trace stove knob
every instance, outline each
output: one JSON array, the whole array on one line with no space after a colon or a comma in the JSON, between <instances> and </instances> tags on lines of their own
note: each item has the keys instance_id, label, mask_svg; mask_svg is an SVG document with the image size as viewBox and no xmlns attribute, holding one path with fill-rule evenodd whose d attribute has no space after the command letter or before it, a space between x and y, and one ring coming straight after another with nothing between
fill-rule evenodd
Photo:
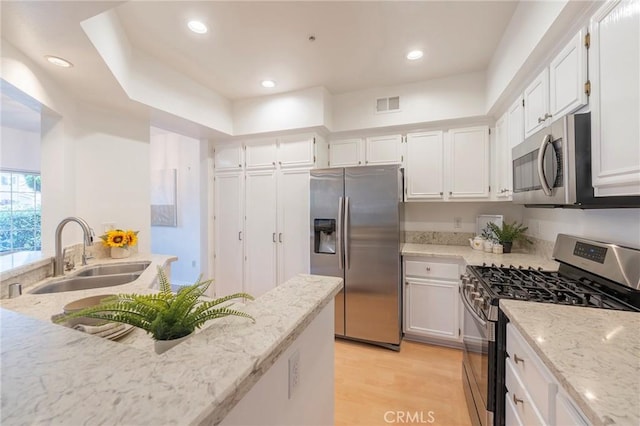
<instances>
[{"instance_id":1,"label":"stove knob","mask_svg":"<svg viewBox=\"0 0 640 426\"><path fill-rule=\"evenodd\" d=\"M479 293L475 292L471 292L470 295L470 299L475 303L476 298L478 298L480 297Z\"/></svg>"},{"instance_id":2,"label":"stove knob","mask_svg":"<svg viewBox=\"0 0 640 426\"><path fill-rule=\"evenodd\" d=\"M486 304L486 302L484 298L480 297L477 297L473 299L474 307L482 309Z\"/></svg>"}]
</instances>

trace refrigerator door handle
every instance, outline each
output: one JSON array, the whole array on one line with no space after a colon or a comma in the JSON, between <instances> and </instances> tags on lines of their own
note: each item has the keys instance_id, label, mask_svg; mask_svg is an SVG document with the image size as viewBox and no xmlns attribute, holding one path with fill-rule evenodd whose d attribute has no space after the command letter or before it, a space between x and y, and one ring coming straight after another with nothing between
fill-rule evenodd
<instances>
[{"instance_id":1,"label":"refrigerator door handle","mask_svg":"<svg viewBox=\"0 0 640 426\"><path fill-rule=\"evenodd\" d=\"M336 248L337 254L339 261L339 267L342 271L344 268L343 258L342 251L342 245L343 225L343 221L344 217L343 212L343 197L339 197L338 214L337 229Z\"/></svg>"},{"instance_id":2,"label":"refrigerator door handle","mask_svg":"<svg viewBox=\"0 0 640 426\"><path fill-rule=\"evenodd\" d=\"M343 235L345 258L345 269L349 269L350 265L349 240L349 224L350 210L349 197L345 197L345 209L343 222L344 224L344 230Z\"/></svg>"}]
</instances>

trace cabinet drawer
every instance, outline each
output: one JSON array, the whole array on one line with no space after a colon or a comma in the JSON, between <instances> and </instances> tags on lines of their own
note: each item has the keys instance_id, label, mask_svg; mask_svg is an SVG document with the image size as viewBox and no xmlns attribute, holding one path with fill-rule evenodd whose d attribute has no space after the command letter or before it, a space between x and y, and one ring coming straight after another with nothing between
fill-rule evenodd
<instances>
[{"instance_id":1,"label":"cabinet drawer","mask_svg":"<svg viewBox=\"0 0 640 426\"><path fill-rule=\"evenodd\" d=\"M443 263L408 260L405 263L405 272L406 276L422 277L427 278L440 278L458 280L459 278L459 265L454 263Z\"/></svg>"},{"instance_id":2,"label":"cabinet drawer","mask_svg":"<svg viewBox=\"0 0 640 426\"><path fill-rule=\"evenodd\" d=\"M511 408L514 409L517 419L521 420L522 424L530 426L537 425L545 425L549 424L543 417L536 406L532 398L525 388L521 381L515 368L510 359L506 359L505 383L507 390L505 397L507 408L511 402ZM529 389L528 382L527 389Z\"/></svg>"},{"instance_id":3,"label":"cabinet drawer","mask_svg":"<svg viewBox=\"0 0 640 426\"><path fill-rule=\"evenodd\" d=\"M553 377L542 363L538 357L524 340L513 324L509 323L507 326L507 362L526 385L527 390L531 397L534 404L539 408L540 412L545 419L549 421L553 415L553 411L557 386Z\"/></svg>"}]
</instances>

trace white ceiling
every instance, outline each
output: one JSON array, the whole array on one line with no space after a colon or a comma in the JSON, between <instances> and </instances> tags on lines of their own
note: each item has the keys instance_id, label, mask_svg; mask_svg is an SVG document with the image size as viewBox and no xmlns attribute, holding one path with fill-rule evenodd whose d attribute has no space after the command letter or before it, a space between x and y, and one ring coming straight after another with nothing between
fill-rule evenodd
<instances>
[{"instance_id":1,"label":"white ceiling","mask_svg":"<svg viewBox=\"0 0 640 426\"><path fill-rule=\"evenodd\" d=\"M80 27L80 21L114 7L131 42L134 46L231 100L324 85L333 94L373 87L396 85L486 69L503 32L517 5L516 1L339 2L245 2L183 1L79 2L2 1L2 36L49 72L53 78L76 98L122 109L140 108L129 101ZM195 18L206 22L210 30L204 37L187 31L186 22ZM70 69L55 68L43 59L46 54L64 57L76 65ZM407 51L417 48L425 51L425 57L412 63L405 58ZM264 78L275 79L279 85L274 89L263 89L259 83ZM308 40L311 34L317 38L313 43Z\"/></svg>"}]
</instances>

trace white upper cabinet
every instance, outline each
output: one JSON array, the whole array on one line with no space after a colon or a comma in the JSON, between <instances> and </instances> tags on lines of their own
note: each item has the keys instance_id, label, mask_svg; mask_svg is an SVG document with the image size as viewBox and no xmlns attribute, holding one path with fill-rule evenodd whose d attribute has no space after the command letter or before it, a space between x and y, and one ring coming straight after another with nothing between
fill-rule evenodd
<instances>
[{"instance_id":1,"label":"white upper cabinet","mask_svg":"<svg viewBox=\"0 0 640 426\"><path fill-rule=\"evenodd\" d=\"M274 168L276 166L277 158L277 147L276 140L272 138L267 139L253 140L245 142L245 156L246 164L245 166L247 170L256 169Z\"/></svg>"},{"instance_id":2,"label":"white upper cabinet","mask_svg":"<svg viewBox=\"0 0 640 426\"><path fill-rule=\"evenodd\" d=\"M494 173L495 182L494 186L495 190L495 197L501 200L506 200L510 199L512 194L511 171L512 167L511 160L511 148L508 135L508 113L506 113L496 121L495 129L493 157L494 161L492 169Z\"/></svg>"},{"instance_id":3,"label":"white upper cabinet","mask_svg":"<svg viewBox=\"0 0 640 426\"><path fill-rule=\"evenodd\" d=\"M449 131L450 168L449 179L449 199L489 198L490 164L489 131L487 125L468 128L453 129Z\"/></svg>"},{"instance_id":4,"label":"white upper cabinet","mask_svg":"<svg viewBox=\"0 0 640 426\"><path fill-rule=\"evenodd\" d=\"M573 111L588 102L585 86L587 70L587 55L584 43L586 31L580 30L573 38L555 58L551 62L549 66L549 90L550 92L549 105L552 122Z\"/></svg>"},{"instance_id":5,"label":"white upper cabinet","mask_svg":"<svg viewBox=\"0 0 640 426\"><path fill-rule=\"evenodd\" d=\"M443 131L428 132L414 133L407 134L406 188L406 200L443 199L444 145Z\"/></svg>"},{"instance_id":6,"label":"white upper cabinet","mask_svg":"<svg viewBox=\"0 0 640 426\"><path fill-rule=\"evenodd\" d=\"M243 166L243 153L242 144L238 142L233 143L226 143L218 145L214 148L214 167L216 172L223 171L241 170Z\"/></svg>"},{"instance_id":7,"label":"white upper cabinet","mask_svg":"<svg viewBox=\"0 0 640 426\"><path fill-rule=\"evenodd\" d=\"M277 153L278 161L278 165L283 168L300 167L312 167L315 162L315 137L312 135L303 135L301 136L290 136L278 138L278 148Z\"/></svg>"},{"instance_id":8,"label":"white upper cabinet","mask_svg":"<svg viewBox=\"0 0 640 426\"><path fill-rule=\"evenodd\" d=\"M547 67L528 85L524 92L524 99L525 107L524 111L525 137L532 135L537 131L546 126L545 122L549 117L549 91L548 87L549 77L549 72Z\"/></svg>"},{"instance_id":9,"label":"white upper cabinet","mask_svg":"<svg viewBox=\"0 0 640 426\"><path fill-rule=\"evenodd\" d=\"M329 142L329 167L349 167L363 165L365 160L364 149L364 141L360 138L353 138L355 139L338 140Z\"/></svg>"},{"instance_id":10,"label":"white upper cabinet","mask_svg":"<svg viewBox=\"0 0 640 426\"><path fill-rule=\"evenodd\" d=\"M614 1L606 3L591 19L591 46L589 52L591 90L592 162L592 181L596 196L617 196L640 195L640 9L637 1Z\"/></svg>"},{"instance_id":11,"label":"white upper cabinet","mask_svg":"<svg viewBox=\"0 0 640 426\"><path fill-rule=\"evenodd\" d=\"M402 135L391 135L387 136L371 137L366 139L366 145L365 164L369 165L390 164L397 164L402 163Z\"/></svg>"},{"instance_id":12,"label":"white upper cabinet","mask_svg":"<svg viewBox=\"0 0 640 426\"><path fill-rule=\"evenodd\" d=\"M519 96L516 100L508 109L508 140L510 149L524 141L524 106L523 97Z\"/></svg>"},{"instance_id":13,"label":"white upper cabinet","mask_svg":"<svg viewBox=\"0 0 640 426\"><path fill-rule=\"evenodd\" d=\"M585 31L581 29L550 63L527 87L524 92L524 125L525 137L529 136L556 120L588 103L588 99L585 90L587 68L585 38Z\"/></svg>"}]
</instances>

